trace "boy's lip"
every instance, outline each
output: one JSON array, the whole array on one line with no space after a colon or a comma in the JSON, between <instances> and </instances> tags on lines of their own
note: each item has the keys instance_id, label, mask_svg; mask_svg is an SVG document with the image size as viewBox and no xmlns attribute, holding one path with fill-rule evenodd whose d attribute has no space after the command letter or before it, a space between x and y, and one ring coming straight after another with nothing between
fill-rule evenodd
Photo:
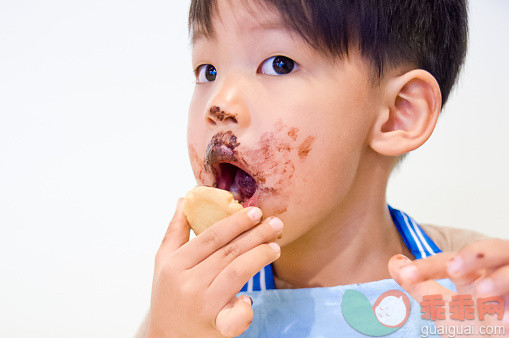
<instances>
[{"instance_id":1,"label":"boy's lip","mask_svg":"<svg viewBox=\"0 0 509 338\"><path fill-rule=\"evenodd\" d=\"M236 177L228 176L229 183L225 178L225 172L229 165L241 170L251 177L255 181L256 187L255 193L243 200L239 201L243 207L253 206L259 194L259 187L256 178L251 174L251 170L246 166L241 164L238 158L238 154L235 148L238 144L232 147L231 143L223 142L219 142L216 140L210 143L207 149L205 159L205 169L213 175L214 180L213 186L220 189L231 191L231 187L233 186L233 179ZM242 162L245 163L244 159Z\"/></svg>"},{"instance_id":2,"label":"boy's lip","mask_svg":"<svg viewBox=\"0 0 509 338\"><path fill-rule=\"evenodd\" d=\"M225 132L217 132L211 139L207 147L205 157L205 166L209 167L216 163L223 161L237 161L237 152L236 148L241 144L237 140L237 138L232 131L227 131Z\"/></svg>"},{"instance_id":3,"label":"boy's lip","mask_svg":"<svg viewBox=\"0 0 509 338\"><path fill-rule=\"evenodd\" d=\"M239 166L236 164L237 160L236 151L226 145L218 145L216 144L207 148L205 159L205 168L212 172L213 167L220 163L230 163L237 166Z\"/></svg>"}]
</instances>

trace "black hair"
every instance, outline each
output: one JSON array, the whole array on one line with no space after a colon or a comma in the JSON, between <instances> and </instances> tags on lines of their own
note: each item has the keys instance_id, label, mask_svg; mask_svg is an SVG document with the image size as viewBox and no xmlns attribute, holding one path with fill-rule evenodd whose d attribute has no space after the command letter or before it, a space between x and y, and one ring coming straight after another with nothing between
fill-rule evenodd
<instances>
[{"instance_id":1,"label":"black hair","mask_svg":"<svg viewBox=\"0 0 509 338\"><path fill-rule=\"evenodd\" d=\"M348 55L348 47L357 44L362 55L372 62L378 78L382 77L387 68L404 64L408 64L427 71L435 77L440 87L442 96L442 105L445 103L460 71L466 55L468 26L467 15L467 0L254 0L250 3L263 5L278 12L286 26L295 31L315 49L334 57L343 57ZM189 29L191 34L198 29L206 35L213 35L212 18L217 7L217 0L191 0L189 16Z\"/></svg>"}]
</instances>

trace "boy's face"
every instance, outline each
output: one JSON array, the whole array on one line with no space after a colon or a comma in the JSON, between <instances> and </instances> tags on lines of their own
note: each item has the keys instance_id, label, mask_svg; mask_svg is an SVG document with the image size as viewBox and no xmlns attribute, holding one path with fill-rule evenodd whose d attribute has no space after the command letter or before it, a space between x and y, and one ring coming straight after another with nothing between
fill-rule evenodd
<instances>
[{"instance_id":1,"label":"boy's face","mask_svg":"<svg viewBox=\"0 0 509 338\"><path fill-rule=\"evenodd\" d=\"M234 191L234 195L243 201L244 206L254 205L262 209L265 217L273 215L281 218L286 225L279 244L284 245L294 240L318 224L326 222L339 213L354 192L358 166L368 147L367 140L379 91L371 85L368 64L353 50L345 60L333 60L317 52L295 33L285 29L278 14L255 6L250 8L233 1L218 1L218 10L213 17L214 36L209 39L199 36L193 45L193 66L197 70L197 81L189 111L188 144L193 171L198 183ZM220 164L228 162L236 167ZM247 175L235 168L242 168Z\"/></svg>"}]
</instances>

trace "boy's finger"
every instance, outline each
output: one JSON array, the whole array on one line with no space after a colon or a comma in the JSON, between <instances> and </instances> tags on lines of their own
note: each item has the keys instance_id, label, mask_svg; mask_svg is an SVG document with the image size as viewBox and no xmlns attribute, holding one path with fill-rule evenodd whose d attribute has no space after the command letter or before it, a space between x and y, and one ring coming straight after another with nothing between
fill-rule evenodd
<instances>
[{"instance_id":1,"label":"boy's finger","mask_svg":"<svg viewBox=\"0 0 509 338\"><path fill-rule=\"evenodd\" d=\"M238 236L258 224L262 216L261 210L256 207L250 207L241 210L232 215L221 220L187 243L180 249L178 254L185 259L185 263L183 267L187 269L195 266L213 253L218 250Z\"/></svg>"},{"instance_id":2,"label":"boy's finger","mask_svg":"<svg viewBox=\"0 0 509 338\"><path fill-rule=\"evenodd\" d=\"M445 252L422 259L411 261L400 267L398 274L401 281L405 283L417 283L429 280L449 278L456 286L458 292L464 293L465 292L473 293L474 289L473 282L481 276L481 272L476 271L459 277L449 276L447 269L447 264L455 254L451 252Z\"/></svg>"},{"instance_id":3,"label":"boy's finger","mask_svg":"<svg viewBox=\"0 0 509 338\"><path fill-rule=\"evenodd\" d=\"M388 264L389 271L393 279L407 292L416 300L420 303L423 299L424 296L439 294L443 296L444 300L451 299L449 298L456 293L451 290L446 288L434 280L429 280L414 282L410 282L401 276L400 273L402 267L407 266L410 261L408 258L402 255L395 255L390 260Z\"/></svg>"},{"instance_id":4,"label":"boy's finger","mask_svg":"<svg viewBox=\"0 0 509 338\"><path fill-rule=\"evenodd\" d=\"M495 239L489 239L470 244L466 246L458 252L448 264L448 272L450 276L459 277L468 274L476 270L495 268L505 265L509 265L509 240Z\"/></svg>"},{"instance_id":5,"label":"boy's finger","mask_svg":"<svg viewBox=\"0 0 509 338\"><path fill-rule=\"evenodd\" d=\"M447 263L453 255L453 253L441 253L422 259L418 259L413 261L409 261L404 266L400 266L399 275L401 279L411 283L419 282L432 279L437 279L448 278L447 267ZM392 258L397 258L404 255L397 255Z\"/></svg>"},{"instance_id":6,"label":"boy's finger","mask_svg":"<svg viewBox=\"0 0 509 338\"><path fill-rule=\"evenodd\" d=\"M266 266L276 260L280 255L280 246L276 243L272 242L268 244L262 244L258 246L238 257L225 268L219 274L214 280L209 287L210 299L215 300L219 302L223 299L228 299L232 297L241 290L245 283L258 272Z\"/></svg>"},{"instance_id":7,"label":"boy's finger","mask_svg":"<svg viewBox=\"0 0 509 338\"><path fill-rule=\"evenodd\" d=\"M253 318L252 301L249 296L245 295L241 296L233 302L228 303L218 314L216 318L216 329L223 335L227 337L235 337L241 335L250 325Z\"/></svg>"},{"instance_id":8,"label":"boy's finger","mask_svg":"<svg viewBox=\"0 0 509 338\"><path fill-rule=\"evenodd\" d=\"M274 239L283 230L283 224L279 218L274 217L270 217L255 227L243 233L207 258L200 263L194 268L198 274L207 278L210 284L224 268L239 256L261 244L266 243Z\"/></svg>"},{"instance_id":9,"label":"boy's finger","mask_svg":"<svg viewBox=\"0 0 509 338\"><path fill-rule=\"evenodd\" d=\"M174 215L170 223L164 236L160 247L170 252L174 251L180 247L185 243L189 241L190 229L186 216L182 213L183 198L179 198Z\"/></svg>"},{"instance_id":10,"label":"boy's finger","mask_svg":"<svg viewBox=\"0 0 509 338\"><path fill-rule=\"evenodd\" d=\"M478 296L482 297L501 296L509 295L509 264L498 269L488 276L479 280L476 284L476 289Z\"/></svg>"}]
</instances>

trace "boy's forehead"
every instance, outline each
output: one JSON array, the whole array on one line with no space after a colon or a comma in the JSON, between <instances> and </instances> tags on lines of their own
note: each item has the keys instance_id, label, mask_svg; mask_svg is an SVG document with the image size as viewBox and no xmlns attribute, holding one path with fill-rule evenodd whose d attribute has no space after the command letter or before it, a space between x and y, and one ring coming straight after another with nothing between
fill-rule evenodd
<instances>
[{"instance_id":1,"label":"boy's forehead","mask_svg":"<svg viewBox=\"0 0 509 338\"><path fill-rule=\"evenodd\" d=\"M215 40L219 26L232 28L240 32L254 34L265 31L278 30L282 30L289 31L289 27L286 25L277 11L259 3L255 4L251 2L239 1L218 1L218 3L210 15L210 25L207 25L205 19L198 22L194 22L192 26L192 42L193 44L202 39Z\"/></svg>"}]
</instances>

